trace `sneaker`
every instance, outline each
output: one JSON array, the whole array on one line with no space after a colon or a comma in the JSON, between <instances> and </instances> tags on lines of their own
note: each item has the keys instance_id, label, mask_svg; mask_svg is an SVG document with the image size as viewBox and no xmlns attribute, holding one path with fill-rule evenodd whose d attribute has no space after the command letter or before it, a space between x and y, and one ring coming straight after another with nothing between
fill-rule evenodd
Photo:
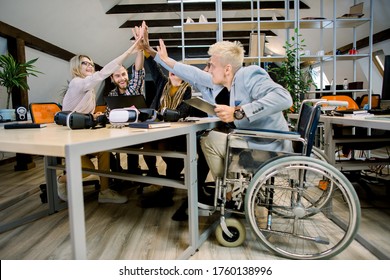
<instances>
[{"instance_id":1,"label":"sneaker","mask_svg":"<svg viewBox=\"0 0 390 280\"><path fill-rule=\"evenodd\" d=\"M119 195L116 191L109 189L108 190L102 191L99 192L98 201L100 203L126 203L128 199L127 198L126 196Z\"/></svg>"},{"instance_id":2,"label":"sneaker","mask_svg":"<svg viewBox=\"0 0 390 280\"><path fill-rule=\"evenodd\" d=\"M59 180L61 176L58 176L57 179L57 192L58 196L61 200L66 201L68 200L67 195L67 190L66 183L60 183Z\"/></svg>"}]
</instances>

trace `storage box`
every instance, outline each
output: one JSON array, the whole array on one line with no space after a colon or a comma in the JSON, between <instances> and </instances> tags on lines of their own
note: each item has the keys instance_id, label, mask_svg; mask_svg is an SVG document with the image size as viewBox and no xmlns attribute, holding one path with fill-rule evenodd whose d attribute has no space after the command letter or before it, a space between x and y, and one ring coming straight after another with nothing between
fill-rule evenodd
<instances>
[{"instance_id":1,"label":"storage box","mask_svg":"<svg viewBox=\"0 0 390 280\"><path fill-rule=\"evenodd\" d=\"M363 89L363 82L361 81L357 81L355 82L350 82L348 85L348 89Z\"/></svg>"}]
</instances>

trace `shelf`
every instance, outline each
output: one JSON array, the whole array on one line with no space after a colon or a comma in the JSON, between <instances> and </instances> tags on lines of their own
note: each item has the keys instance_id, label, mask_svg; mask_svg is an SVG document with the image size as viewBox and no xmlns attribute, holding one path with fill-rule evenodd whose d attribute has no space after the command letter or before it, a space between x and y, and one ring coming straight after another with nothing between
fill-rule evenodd
<instances>
[{"instance_id":1,"label":"shelf","mask_svg":"<svg viewBox=\"0 0 390 280\"><path fill-rule=\"evenodd\" d=\"M333 57L328 55L321 56L313 55L303 55L301 56L300 57L300 61L309 62L315 62L328 61L332 60Z\"/></svg>"},{"instance_id":2,"label":"shelf","mask_svg":"<svg viewBox=\"0 0 390 280\"><path fill-rule=\"evenodd\" d=\"M211 23L184 23L183 26L183 30L186 32L202 32L217 31L218 29L218 23L213 23L209 22Z\"/></svg>"},{"instance_id":3,"label":"shelf","mask_svg":"<svg viewBox=\"0 0 390 280\"><path fill-rule=\"evenodd\" d=\"M262 21L258 22L256 21L252 21L244 22L246 21L238 22L224 22L222 25L224 31L228 31L245 30L249 31L252 30L257 30L258 26L259 26L261 30L278 29L289 29L294 28L294 21L289 20L291 21Z\"/></svg>"},{"instance_id":4,"label":"shelf","mask_svg":"<svg viewBox=\"0 0 390 280\"><path fill-rule=\"evenodd\" d=\"M236 21L222 22L222 29L225 31L248 30L246 31L256 30L260 26L260 30L281 29L293 29L295 25L294 24L294 20L284 20L282 21ZM205 23L183 23L183 30L186 32L201 32L218 31L218 23L214 22L209 22ZM333 28L333 20L327 19L317 19L313 20L299 20L299 27L303 29L316 29ZM356 27L365 23L370 20L366 18L354 19L346 19L336 19L336 28L351 28Z\"/></svg>"},{"instance_id":5,"label":"shelf","mask_svg":"<svg viewBox=\"0 0 390 280\"><path fill-rule=\"evenodd\" d=\"M369 56L368 54L358 54L354 55L336 55L336 59L337 61L341 61L350 60L350 61L357 60L363 58L365 58Z\"/></svg>"},{"instance_id":6,"label":"shelf","mask_svg":"<svg viewBox=\"0 0 390 280\"><path fill-rule=\"evenodd\" d=\"M328 19L322 19L320 20L317 19L313 20L300 20L299 25L300 28L305 29L317 29L330 28L332 27L333 21Z\"/></svg>"},{"instance_id":7,"label":"shelf","mask_svg":"<svg viewBox=\"0 0 390 280\"><path fill-rule=\"evenodd\" d=\"M253 30L257 30L258 26L259 26L261 30L278 29L283 29L294 28L294 21L259 21L261 22L253 21L240 21L238 22L231 21L227 22L222 22L222 31L228 31L245 30L249 31ZM209 23L183 23L183 30L186 32L201 32L218 31L218 23L211 22Z\"/></svg>"},{"instance_id":8,"label":"shelf","mask_svg":"<svg viewBox=\"0 0 390 280\"><path fill-rule=\"evenodd\" d=\"M303 19L299 21L300 27L300 28L305 29L316 29L333 28L333 24L334 20L330 19L321 19L305 20ZM337 19L336 20L336 28L352 28L357 27L370 21L369 20L368 18L339 18Z\"/></svg>"},{"instance_id":9,"label":"shelf","mask_svg":"<svg viewBox=\"0 0 390 280\"><path fill-rule=\"evenodd\" d=\"M368 18L340 18L336 19L336 28L352 28L357 27L370 21L370 19ZM333 28L333 24L332 23L329 27L329 28Z\"/></svg>"},{"instance_id":10,"label":"shelf","mask_svg":"<svg viewBox=\"0 0 390 280\"><path fill-rule=\"evenodd\" d=\"M260 57L246 57L244 58L244 62L249 63L258 62L259 58L260 60L260 62L281 62L287 59L286 58L285 56L262 56Z\"/></svg>"},{"instance_id":11,"label":"shelf","mask_svg":"<svg viewBox=\"0 0 390 280\"><path fill-rule=\"evenodd\" d=\"M306 93L310 94L317 93L315 94L320 94L333 95L334 91L335 92L339 94L346 93L356 92L360 92L364 93L370 91L367 89L349 89L347 90L340 90L332 91L334 90L313 91L309 91Z\"/></svg>"},{"instance_id":12,"label":"shelf","mask_svg":"<svg viewBox=\"0 0 390 280\"><path fill-rule=\"evenodd\" d=\"M263 56L261 57L260 58L260 62L281 62L285 60L287 58L284 56ZM189 58L185 59L185 63L188 64L194 65L205 64L207 63L209 58L207 57L203 58ZM244 63L256 63L259 61L259 57L244 57Z\"/></svg>"},{"instance_id":13,"label":"shelf","mask_svg":"<svg viewBox=\"0 0 390 280\"><path fill-rule=\"evenodd\" d=\"M207 63L209 59L209 58L204 57L206 58L186 58L184 62L186 63L184 64L195 65L207 64Z\"/></svg>"}]
</instances>

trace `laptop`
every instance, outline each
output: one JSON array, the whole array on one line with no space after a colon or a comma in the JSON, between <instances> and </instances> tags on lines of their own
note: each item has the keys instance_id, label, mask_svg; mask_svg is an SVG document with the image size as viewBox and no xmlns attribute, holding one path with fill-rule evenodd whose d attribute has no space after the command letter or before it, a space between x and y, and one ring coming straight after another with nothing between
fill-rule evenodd
<instances>
[{"instance_id":1,"label":"laptop","mask_svg":"<svg viewBox=\"0 0 390 280\"><path fill-rule=\"evenodd\" d=\"M105 102L106 100L107 105L111 110L114 109L126 108L134 106L138 109L144 108L148 108L145 99L143 95L129 95L127 96L109 96L105 97Z\"/></svg>"},{"instance_id":2,"label":"laptop","mask_svg":"<svg viewBox=\"0 0 390 280\"><path fill-rule=\"evenodd\" d=\"M348 14L345 14L339 18L359 18L363 16L363 8L364 2L357 4L350 7L350 10Z\"/></svg>"}]
</instances>

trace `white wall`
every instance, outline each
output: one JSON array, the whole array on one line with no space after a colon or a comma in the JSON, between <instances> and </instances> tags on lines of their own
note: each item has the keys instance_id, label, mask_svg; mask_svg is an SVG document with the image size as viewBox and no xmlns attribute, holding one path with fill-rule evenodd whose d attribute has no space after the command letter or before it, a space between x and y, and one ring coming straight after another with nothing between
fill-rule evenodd
<instances>
[{"instance_id":1,"label":"white wall","mask_svg":"<svg viewBox=\"0 0 390 280\"><path fill-rule=\"evenodd\" d=\"M30 76L28 78L28 83L30 88L28 96L29 100L29 103L46 102L51 102L62 103L63 92L67 85L67 81L70 81L69 66L69 62L46 54L30 48L26 48L26 60L37 58L39 58L35 64L36 68L44 74L38 74L38 77Z\"/></svg>"}]
</instances>

